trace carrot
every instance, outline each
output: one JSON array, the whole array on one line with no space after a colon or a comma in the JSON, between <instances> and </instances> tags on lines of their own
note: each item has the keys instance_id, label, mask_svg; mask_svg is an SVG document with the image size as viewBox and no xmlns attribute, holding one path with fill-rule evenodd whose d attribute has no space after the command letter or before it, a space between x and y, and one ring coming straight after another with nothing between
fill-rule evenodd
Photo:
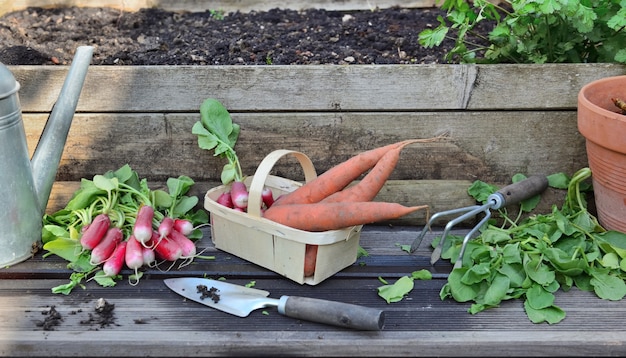
<instances>
[{"instance_id":1,"label":"carrot","mask_svg":"<svg viewBox=\"0 0 626 358\"><path fill-rule=\"evenodd\" d=\"M395 168L400 158L400 154L404 147L415 142L413 141L406 141L385 153L382 157L365 177L357 184L332 194L321 201L326 203L337 202L359 202L372 201L381 189Z\"/></svg>"},{"instance_id":2,"label":"carrot","mask_svg":"<svg viewBox=\"0 0 626 358\"><path fill-rule=\"evenodd\" d=\"M362 225L385 220L395 219L403 216L415 211L428 208L427 205L408 207L396 203L378 202L340 202L334 203L293 204L289 205L274 205L265 211L264 216L265 218L290 227L302 230L315 232L339 229L357 225Z\"/></svg>"},{"instance_id":3,"label":"carrot","mask_svg":"<svg viewBox=\"0 0 626 358\"><path fill-rule=\"evenodd\" d=\"M304 269L304 276L307 277L313 276L315 272L318 247L317 245L306 244L305 248Z\"/></svg>"},{"instance_id":4,"label":"carrot","mask_svg":"<svg viewBox=\"0 0 626 358\"><path fill-rule=\"evenodd\" d=\"M398 142L361 153L331 168L313 180L305 184L292 192L283 195L275 201L273 206L278 206L294 204L306 204L317 203L330 195L343 189L349 184L365 172L371 169L389 151L400 146L404 146L410 143L422 142L423 143L432 142L440 139L444 136L439 136L434 138L422 139L415 139Z\"/></svg>"}]
</instances>

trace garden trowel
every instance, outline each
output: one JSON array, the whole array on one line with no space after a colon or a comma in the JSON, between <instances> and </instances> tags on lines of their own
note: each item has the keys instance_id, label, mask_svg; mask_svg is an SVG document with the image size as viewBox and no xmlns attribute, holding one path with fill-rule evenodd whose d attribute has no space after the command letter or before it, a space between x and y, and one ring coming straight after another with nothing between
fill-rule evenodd
<instances>
[{"instance_id":1,"label":"garden trowel","mask_svg":"<svg viewBox=\"0 0 626 358\"><path fill-rule=\"evenodd\" d=\"M361 330L381 330L384 325L384 314L382 310L351 304L312 298L289 296L283 296L279 299L269 298L269 292L262 290L204 278L185 277L165 279L164 283L173 291L188 299L240 317L246 317L254 310L269 307L276 307L280 314L290 317L315 322Z\"/></svg>"}]
</instances>

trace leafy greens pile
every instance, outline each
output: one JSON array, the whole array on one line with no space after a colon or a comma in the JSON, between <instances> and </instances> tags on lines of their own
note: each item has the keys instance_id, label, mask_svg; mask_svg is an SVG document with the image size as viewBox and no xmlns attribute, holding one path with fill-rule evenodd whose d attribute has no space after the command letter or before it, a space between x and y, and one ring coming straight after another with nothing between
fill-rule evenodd
<instances>
[{"instance_id":1,"label":"leafy greens pile","mask_svg":"<svg viewBox=\"0 0 626 358\"><path fill-rule=\"evenodd\" d=\"M501 301L518 298L523 299L525 311L530 320L535 323L547 322L553 324L565 319L565 312L555 304L555 293L559 288L566 292L574 286L584 291L593 291L600 299L621 300L626 294L626 234L615 231L608 231L601 227L596 218L588 212L586 202L582 192L583 181L591 176L591 170L583 167L569 180L562 174L549 176L550 186L561 187L567 185L567 193L564 205L559 209L554 205L550 214L532 216L518 223L508 218L505 225L498 227L490 225L482 229L479 237L469 242L463 260L463 266L452 271L440 294L441 299L450 297L459 302L474 301L468 312L476 313L499 305ZM442 258L455 260L461 248L462 238L454 236L442 253ZM486 197L498 188L487 189L478 182L468 190L475 197Z\"/></svg>"},{"instance_id":2,"label":"leafy greens pile","mask_svg":"<svg viewBox=\"0 0 626 358\"><path fill-rule=\"evenodd\" d=\"M451 298L459 302L472 302L468 312L475 314L490 308L498 307L503 300L524 299L524 309L531 322L555 324L564 319L566 314L555 302L555 292L559 290L568 291L573 287L595 293L600 299L621 300L626 294L626 234L604 229L593 215L588 212L584 193L591 187L585 180L591 177L591 169L583 168L570 178L561 173L548 176L550 187L567 190L565 201L561 209L554 205L550 214L533 214L522 220L522 212L530 213L539 202L539 197L531 198L521 203L518 216L513 219L507 216L506 208L498 210L505 222L497 227L494 219L481 228L479 236L468 242L461 267L453 269L440 293L441 299ZM406 278L401 278L392 287L384 286L379 288L379 295L389 302L398 301L414 287ZM463 237L450 235L444 244L442 258L455 262L461 249ZM478 201L485 203L488 196L499 189L495 186L476 180L467 192ZM513 183L525 179L524 175L513 176ZM441 238L436 238L431 245L436 247Z\"/></svg>"}]
</instances>

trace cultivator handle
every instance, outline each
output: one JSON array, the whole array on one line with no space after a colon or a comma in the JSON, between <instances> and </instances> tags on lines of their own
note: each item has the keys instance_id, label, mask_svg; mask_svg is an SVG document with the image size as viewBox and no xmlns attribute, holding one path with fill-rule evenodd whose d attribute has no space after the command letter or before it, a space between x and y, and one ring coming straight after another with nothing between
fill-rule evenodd
<instances>
[{"instance_id":1,"label":"cultivator handle","mask_svg":"<svg viewBox=\"0 0 626 358\"><path fill-rule=\"evenodd\" d=\"M509 205L516 204L524 200L534 197L534 196L542 193L548 186L548 180L546 176L542 175L536 175L509 185L488 196L488 203L492 203L489 208L496 210Z\"/></svg>"}]
</instances>

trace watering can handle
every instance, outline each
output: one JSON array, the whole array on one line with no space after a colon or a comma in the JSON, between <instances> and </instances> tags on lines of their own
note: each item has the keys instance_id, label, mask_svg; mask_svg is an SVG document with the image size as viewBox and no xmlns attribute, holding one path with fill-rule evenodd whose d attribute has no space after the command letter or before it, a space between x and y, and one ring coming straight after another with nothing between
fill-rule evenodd
<instances>
[{"instance_id":1,"label":"watering can handle","mask_svg":"<svg viewBox=\"0 0 626 358\"><path fill-rule=\"evenodd\" d=\"M536 175L509 185L499 190L488 197L488 202L493 204L489 207L492 209L499 209L505 206L519 203L524 200L531 198L543 192L548 186L548 180L546 176L542 175Z\"/></svg>"},{"instance_id":2,"label":"watering can handle","mask_svg":"<svg viewBox=\"0 0 626 358\"><path fill-rule=\"evenodd\" d=\"M31 160L32 173L41 213L45 211L66 141L84 82L94 49L92 46L79 46L77 50L58 98L53 107L44 129Z\"/></svg>"}]
</instances>

